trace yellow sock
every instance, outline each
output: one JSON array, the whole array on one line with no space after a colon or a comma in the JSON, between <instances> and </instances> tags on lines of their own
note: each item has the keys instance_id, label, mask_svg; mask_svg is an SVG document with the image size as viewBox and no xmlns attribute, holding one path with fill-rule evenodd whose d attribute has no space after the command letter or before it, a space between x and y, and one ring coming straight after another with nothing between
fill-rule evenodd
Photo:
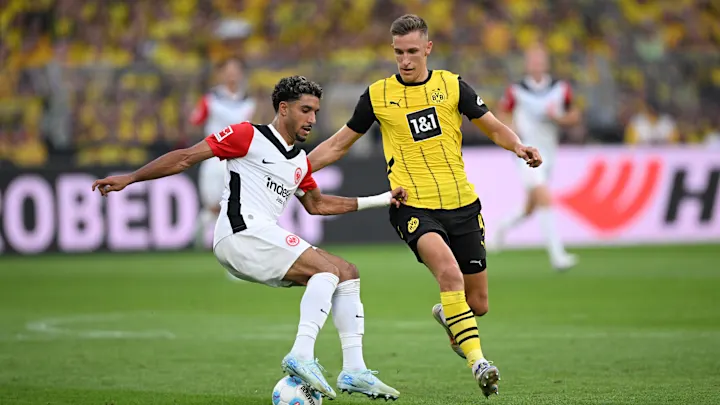
<instances>
[{"instance_id":1,"label":"yellow sock","mask_svg":"<svg viewBox=\"0 0 720 405\"><path fill-rule=\"evenodd\" d=\"M464 291L452 291L448 292L441 292L441 302L446 319L446 323L466 357L470 367L478 360L484 357L482 352L476 320L474 314L467 303Z\"/></svg>"}]
</instances>

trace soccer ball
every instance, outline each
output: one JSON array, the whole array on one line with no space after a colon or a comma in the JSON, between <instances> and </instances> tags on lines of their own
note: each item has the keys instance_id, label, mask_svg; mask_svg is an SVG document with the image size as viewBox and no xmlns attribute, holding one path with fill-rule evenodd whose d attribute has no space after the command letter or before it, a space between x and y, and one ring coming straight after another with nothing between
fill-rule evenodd
<instances>
[{"instance_id":1,"label":"soccer ball","mask_svg":"<svg viewBox=\"0 0 720 405\"><path fill-rule=\"evenodd\" d=\"M303 382L300 378L292 376L286 376L279 381L273 389L272 400L272 405L322 405L322 398L321 394Z\"/></svg>"}]
</instances>

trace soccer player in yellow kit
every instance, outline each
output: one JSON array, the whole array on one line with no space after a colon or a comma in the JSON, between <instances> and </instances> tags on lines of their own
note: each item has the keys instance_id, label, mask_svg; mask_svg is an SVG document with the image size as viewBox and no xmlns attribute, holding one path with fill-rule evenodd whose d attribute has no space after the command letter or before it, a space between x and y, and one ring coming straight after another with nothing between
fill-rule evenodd
<instances>
[{"instance_id":1,"label":"soccer player in yellow kit","mask_svg":"<svg viewBox=\"0 0 720 405\"><path fill-rule=\"evenodd\" d=\"M514 132L493 116L479 95L455 73L443 70L427 70L427 58L434 46L428 39L428 27L423 19L415 15L404 15L393 22L391 32L399 73L373 83L359 99L353 116L344 127L313 150L308 156L313 170L318 170L340 159L376 120L380 125L389 181L393 187L403 186L409 195L405 204L390 210L390 222L402 240L406 242L419 260L428 267L439 284L441 300L433 309L433 315L446 330L454 350L466 360L485 397L498 392L499 370L483 356L475 317L488 312L488 294L484 240L484 226L479 198L467 178L462 157L462 115L466 116L497 144L514 153L532 167L538 167L542 161L537 149L522 144Z\"/></svg>"}]
</instances>

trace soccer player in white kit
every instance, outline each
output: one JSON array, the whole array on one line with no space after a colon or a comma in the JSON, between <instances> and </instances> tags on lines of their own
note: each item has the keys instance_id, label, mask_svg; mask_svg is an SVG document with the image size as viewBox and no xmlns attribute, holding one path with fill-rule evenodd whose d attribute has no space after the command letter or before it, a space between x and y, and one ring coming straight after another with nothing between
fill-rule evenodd
<instances>
[{"instance_id":1,"label":"soccer player in white kit","mask_svg":"<svg viewBox=\"0 0 720 405\"><path fill-rule=\"evenodd\" d=\"M216 67L220 82L218 86L214 87L199 100L190 117L190 123L194 125L204 125L204 134L216 133L233 124L251 120L256 109L256 104L255 100L246 96L242 89L244 71L241 61L236 58L229 58L218 63ZM209 231L217 219L220 212L220 203L225 185L224 180L226 168L225 162L215 156L202 162L199 168L198 184L201 203L201 209L197 226L197 236L196 243L197 247L206 246L211 236Z\"/></svg>"},{"instance_id":2,"label":"soccer player in white kit","mask_svg":"<svg viewBox=\"0 0 720 405\"><path fill-rule=\"evenodd\" d=\"M573 267L577 262L577 257L566 252L553 218L551 194L548 185L557 151L561 127L575 125L580 120L580 112L572 104L572 90L570 84L564 81L554 79L548 74L549 62L547 52L541 46L535 46L525 51L526 77L519 82L508 87L501 103L501 118L503 122L512 122L515 131L524 143L535 146L544 158L544 164L537 168L531 168L521 163L518 166L527 191L527 199L524 209L505 219L499 226L494 237L495 248L501 248L508 230L526 219L536 211L539 216L541 227L546 239L546 245L551 264L555 269L564 270Z\"/></svg>"},{"instance_id":3,"label":"soccer player in white kit","mask_svg":"<svg viewBox=\"0 0 720 405\"><path fill-rule=\"evenodd\" d=\"M169 152L130 174L109 177L94 182L93 190L98 187L102 195L125 188L129 184L174 175L214 156L227 161L224 191L213 243L215 257L234 277L275 287L307 286L300 304L300 319L295 342L290 352L282 361L282 370L298 377L325 396L335 398L336 394L323 375L322 368L314 357L314 342L332 308L333 319L340 336L343 353L343 370L337 378L337 389L349 392L359 392L374 398L397 399L400 393L377 378L377 372L366 368L362 352L362 337L364 333L364 314L360 294L360 282L357 268L343 259L314 247L299 237L279 227L277 221L292 196L297 196L310 215L335 215L373 207L398 205L408 196L402 188L371 197L350 198L325 195L318 190L305 152L296 146L296 142L304 142L316 121L322 90L319 85L298 75L281 79L271 94L276 115L271 125L257 125L246 122L229 126L209 136L192 147Z\"/></svg>"}]
</instances>

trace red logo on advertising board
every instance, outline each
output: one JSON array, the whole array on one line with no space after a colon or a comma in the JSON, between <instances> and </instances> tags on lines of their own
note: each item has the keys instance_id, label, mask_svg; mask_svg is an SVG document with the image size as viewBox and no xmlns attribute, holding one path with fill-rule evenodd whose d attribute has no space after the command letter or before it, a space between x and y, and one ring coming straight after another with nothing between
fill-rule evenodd
<instances>
[{"instance_id":1,"label":"red logo on advertising board","mask_svg":"<svg viewBox=\"0 0 720 405\"><path fill-rule=\"evenodd\" d=\"M657 187L661 171L661 161L654 159L642 165L638 161L624 160L620 163L617 177L611 180L612 186L606 191L601 190L601 183L607 182L609 164L601 159L592 163L585 179L571 190L559 196L558 201L582 220L598 231L604 233L610 233L615 232L627 226L646 209ZM635 187L630 187L632 174L637 169L644 170L642 181Z\"/></svg>"}]
</instances>

